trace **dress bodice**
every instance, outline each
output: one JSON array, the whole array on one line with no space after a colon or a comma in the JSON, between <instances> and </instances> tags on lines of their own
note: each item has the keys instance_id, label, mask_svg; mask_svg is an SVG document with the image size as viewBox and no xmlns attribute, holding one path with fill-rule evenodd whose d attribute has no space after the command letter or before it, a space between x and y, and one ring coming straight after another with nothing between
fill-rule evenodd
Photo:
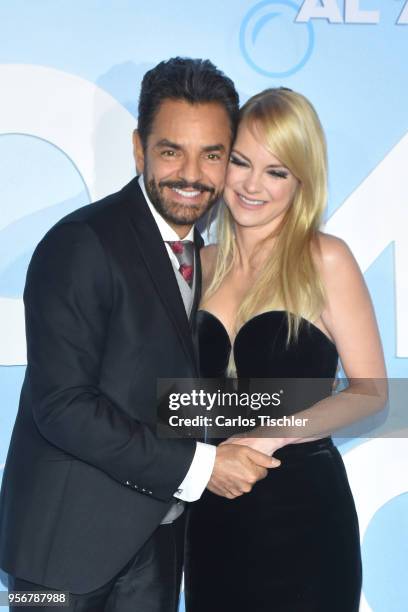
<instances>
[{"instance_id":1,"label":"dress bodice","mask_svg":"<svg viewBox=\"0 0 408 612\"><path fill-rule=\"evenodd\" d=\"M346 472L340 454L329 437L284 445L272 454L282 462L279 467L268 470L267 475L258 481L249 492L231 499L216 494L207 488L198 502L190 504L186 538L186 603L190 612L206 612L213 609L238 612L256 611L297 612L358 612L361 584L361 564L358 522ZM331 394L339 356L334 343L314 324L302 320L297 339L287 344L288 325L286 311L267 311L252 318L243 325L232 344L222 322L206 311L199 311L197 317L201 377L215 379L216 387L232 391L267 389L262 382L245 379L273 379L289 379L276 389L284 389L282 405L253 412L248 408L247 416L261 413L279 417L296 413ZM211 429L207 441L217 445L221 440L220 432L228 438L236 433L246 433L252 426L244 425L220 430ZM226 374L232 350L239 381L227 379ZM219 412L233 418L246 409L222 404ZM278 425L277 436L283 435Z\"/></svg>"},{"instance_id":2,"label":"dress bodice","mask_svg":"<svg viewBox=\"0 0 408 612\"><path fill-rule=\"evenodd\" d=\"M249 320L240 328L232 345L226 329L217 317L205 310L199 310L197 314L197 330L199 342L200 368L201 376L207 378L225 377L231 351L233 351L238 378L334 378L338 362L338 355L335 345L324 332L307 320L302 319L297 339L287 343L288 326L286 311L268 311L255 316Z\"/></svg>"}]
</instances>

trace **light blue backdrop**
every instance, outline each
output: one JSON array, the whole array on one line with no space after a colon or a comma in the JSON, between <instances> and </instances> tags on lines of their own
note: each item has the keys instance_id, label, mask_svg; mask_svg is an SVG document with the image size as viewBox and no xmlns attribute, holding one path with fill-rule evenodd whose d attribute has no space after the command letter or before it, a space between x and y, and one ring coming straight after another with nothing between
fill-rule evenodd
<instances>
[{"instance_id":1,"label":"light blue backdrop","mask_svg":"<svg viewBox=\"0 0 408 612\"><path fill-rule=\"evenodd\" d=\"M21 299L27 265L34 247L43 234L59 217L123 184L133 173L130 139L136 113L140 81L145 71L164 58L176 55L209 58L234 79L242 101L268 86L285 85L306 94L315 105L327 132L330 167L330 193L328 230L348 240L365 274L377 313L390 377L408 377L408 297L406 233L408 229L408 198L404 182L408 157L408 9L403 0L270 0L178 1L90 0L83 2L43 0L0 0L0 320L0 478L6 455L24 371L24 356ZM354 491L363 526L364 594L361 611L398 612L408 609L408 583L405 569L408 550L408 498L405 474L408 451L407 441L385 441L377 448L362 440L341 445L352 485Z\"/></svg>"}]
</instances>

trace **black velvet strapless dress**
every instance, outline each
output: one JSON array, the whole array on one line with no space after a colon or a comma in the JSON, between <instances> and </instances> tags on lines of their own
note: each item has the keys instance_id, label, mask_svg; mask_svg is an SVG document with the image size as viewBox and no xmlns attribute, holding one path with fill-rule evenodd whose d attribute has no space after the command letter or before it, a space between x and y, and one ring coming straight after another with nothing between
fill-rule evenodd
<instances>
[{"instance_id":1,"label":"black velvet strapless dress","mask_svg":"<svg viewBox=\"0 0 408 612\"><path fill-rule=\"evenodd\" d=\"M269 470L267 477L256 484L250 493L231 500L213 494L206 489L200 501L190 504L187 528L185 574L186 612L358 612L362 578L358 523L354 503L341 456L329 437L315 441L289 445L274 453L282 462L280 467ZM233 349L238 378L334 378L338 360L337 348L324 333L313 324L303 321L297 341L286 346L287 322L285 311L270 311L254 317L243 326L236 337ZM199 311L197 320L200 349L201 376L214 378L225 375L231 349L228 334L219 320L206 311Z\"/></svg>"}]
</instances>

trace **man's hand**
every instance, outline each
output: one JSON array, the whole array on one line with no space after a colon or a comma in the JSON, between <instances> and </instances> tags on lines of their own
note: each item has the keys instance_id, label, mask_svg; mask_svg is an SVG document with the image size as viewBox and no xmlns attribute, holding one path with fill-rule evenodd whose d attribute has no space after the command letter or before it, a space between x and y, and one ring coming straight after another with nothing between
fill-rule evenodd
<instances>
[{"instance_id":1,"label":"man's hand","mask_svg":"<svg viewBox=\"0 0 408 612\"><path fill-rule=\"evenodd\" d=\"M207 487L210 491L218 495L232 499L249 492L257 481L264 478L267 474L268 469L280 466L280 461L248 447L235 444L223 444L217 447L216 458L212 474Z\"/></svg>"}]
</instances>

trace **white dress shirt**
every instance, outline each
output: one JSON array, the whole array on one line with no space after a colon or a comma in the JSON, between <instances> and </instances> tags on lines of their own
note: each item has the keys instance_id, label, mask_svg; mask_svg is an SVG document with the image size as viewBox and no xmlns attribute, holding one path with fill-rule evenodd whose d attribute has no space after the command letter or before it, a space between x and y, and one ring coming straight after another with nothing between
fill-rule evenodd
<instances>
[{"instance_id":1,"label":"white dress shirt","mask_svg":"<svg viewBox=\"0 0 408 612\"><path fill-rule=\"evenodd\" d=\"M174 496L184 501L192 502L200 498L210 479L215 462L216 450L215 446L199 442L196 442L196 448L192 463L184 479L175 492ZM171 260L175 266L175 274L179 267L179 263L176 256L166 241L177 241L181 240L175 231L156 210L150 201L146 191L143 176L142 174L138 180L143 193L152 215L155 220ZM194 226L183 239L194 241ZM171 522L166 520L163 522Z\"/></svg>"}]
</instances>

